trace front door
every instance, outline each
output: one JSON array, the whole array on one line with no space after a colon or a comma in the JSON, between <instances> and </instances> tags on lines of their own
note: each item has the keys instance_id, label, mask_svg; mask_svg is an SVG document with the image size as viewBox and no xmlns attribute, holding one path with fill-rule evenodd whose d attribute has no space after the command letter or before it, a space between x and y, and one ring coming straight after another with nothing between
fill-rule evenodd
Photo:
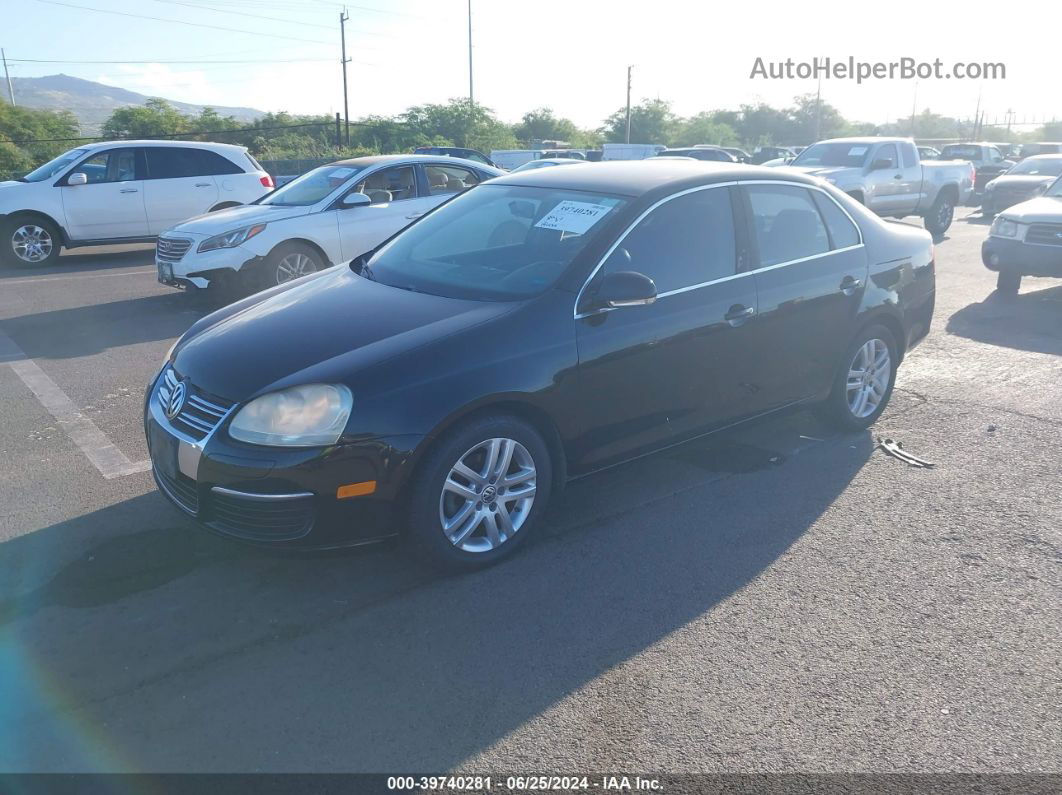
<instances>
[{"instance_id":1,"label":"front door","mask_svg":"<svg viewBox=\"0 0 1062 795\"><path fill-rule=\"evenodd\" d=\"M842 208L822 190L794 185L768 184L743 186L756 261L755 278L759 303L758 317L749 326L749 355L757 361L756 378L746 396L748 413L759 413L804 399L823 396L829 389L841 356L854 331L853 327L868 274L868 263L859 230Z\"/></svg>"},{"instance_id":2,"label":"front door","mask_svg":"<svg viewBox=\"0 0 1062 795\"><path fill-rule=\"evenodd\" d=\"M155 235L192 217L208 212L218 200L219 191L211 171L211 163L200 150L190 147L146 147L147 175L145 182L145 203L150 234Z\"/></svg>"},{"instance_id":3,"label":"front door","mask_svg":"<svg viewBox=\"0 0 1062 795\"><path fill-rule=\"evenodd\" d=\"M580 297L576 322L579 357L579 424L583 432L574 447L573 471L592 469L727 422L742 413L741 391L750 363L743 349L747 323L757 310L753 275L738 272L738 253L743 244L738 240L730 187L710 186L663 200L620 239ZM635 271L650 277L656 284L657 298L654 304L610 309L595 305L594 297L604 278L616 271Z\"/></svg>"},{"instance_id":4,"label":"front door","mask_svg":"<svg viewBox=\"0 0 1062 795\"><path fill-rule=\"evenodd\" d=\"M370 205L337 210L343 259L352 259L370 251L438 203L439 198L433 202L431 196L422 196L418 190L414 166L406 165L380 169L371 173L350 191L365 194L370 198Z\"/></svg>"},{"instance_id":5,"label":"front door","mask_svg":"<svg viewBox=\"0 0 1062 795\"><path fill-rule=\"evenodd\" d=\"M73 169L71 173L84 173L89 181L82 185L67 185L69 175L62 180L60 187L68 236L73 240L80 241L145 237L149 235L144 202L143 181L136 147L123 147L94 153Z\"/></svg>"}]
</instances>

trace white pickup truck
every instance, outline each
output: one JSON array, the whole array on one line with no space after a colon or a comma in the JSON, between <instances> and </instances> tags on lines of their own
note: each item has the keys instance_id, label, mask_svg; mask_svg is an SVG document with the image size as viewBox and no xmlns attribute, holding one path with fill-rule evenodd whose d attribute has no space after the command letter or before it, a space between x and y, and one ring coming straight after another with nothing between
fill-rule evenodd
<instances>
[{"instance_id":1,"label":"white pickup truck","mask_svg":"<svg viewBox=\"0 0 1062 795\"><path fill-rule=\"evenodd\" d=\"M922 162L912 139L877 137L827 139L807 147L786 167L823 178L865 205L880 216L899 218L916 215L924 219L926 229L935 235L942 235L952 224L955 207L968 201L974 189L976 174L974 166L967 162Z\"/></svg>"}]
</instances>

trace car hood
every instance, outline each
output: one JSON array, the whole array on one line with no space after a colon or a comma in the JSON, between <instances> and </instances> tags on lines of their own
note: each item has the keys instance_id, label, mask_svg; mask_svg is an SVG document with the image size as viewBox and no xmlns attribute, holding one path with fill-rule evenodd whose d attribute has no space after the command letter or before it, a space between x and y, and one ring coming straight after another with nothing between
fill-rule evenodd
<instances>
[{"instance_id":1,"label":"car hood","mask_svg":"<svg viewBox=\"0 0 1062 795\"><path fill-rule=\"evenodd\" d=\"M235 311L226 308L198 322L177 345L172 362L178 374L202 390L233 401L244 401L260 394L303 383L352 383L357 371L505 314L514 308L514 304L460 300L402 290L362 278L342 265L301 280L290 288L270 291L262 301L249 301Z\"/></svg>"},{"instance_id":2,"label":"car hood","mask_svg":"<svg viewBox=\"0 0 1062 795\"><path fill-rule=\"evenodd\" d=\"M1050 176L1024 175L1012 175L1008 176L1001 176L994 179L989 184L993 189L1004 188L1018 189L1023 188L1034 189L1039 186L1053 182L1057 178Z\"/></svg>"},{"instance_id":3,"label":"car hood","mask_svg":"<svg viewBox=\"0 0 1062 795\"><path fill-rule=\"evenodd\" d=\"M1062 223L1062 197L1038 197L1011 207L1001 214L1005 218L1023 223Z\"/></svg>"},{"instance_id":4,"label":"car hood","mask_svg":"<svg viewBox=\"0 0 1062 795\"><path fill-rule=\"evenodd\" d=\"M268 223L306 215L311 211L311 207L283 207L268 205L242 205L192 217L171 228L166 232L177 232L208 236L222 233L259 223Z\"/></svg>"}]
</instances>

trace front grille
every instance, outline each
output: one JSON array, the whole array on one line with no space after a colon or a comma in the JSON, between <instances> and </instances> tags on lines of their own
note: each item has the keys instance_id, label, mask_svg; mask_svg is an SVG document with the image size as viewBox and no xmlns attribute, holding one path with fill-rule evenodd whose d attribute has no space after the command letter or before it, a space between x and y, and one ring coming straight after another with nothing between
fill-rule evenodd
<instances>
[{"instance_id":1,"label":"front grille","mask_svg":"<svg viewBox=\"0 0 1062 795\"><path fill-rule=\"evenodd\" d=\"M196 515L199 510L198 490L194 481L178 472L173 478L155 468L155 475L163 489L167 494L177 505L190 514Z\"/></svg>"},{"instance_id":2,"label":"front grille","mask_svg":"<svg viewBox=\"0 0 1062 795\"><path fill-rule=\"evenodd\" d=\"M202 392L186 381L187 396L183 407L177 416L168 419L173 427L196 441L200 441L210 434L233 406L233 402ZM157 394L158 403L163 413L167 415L171 395L178 382L177 375L172 367L168 367L165 372Z\"/></svg>"},{"instance_id":3,"label":"front grille","mask_svg":"<svg viewBox=\"0 0 1062 795\"><path fill-rule=\"evenodd\" d=\"M1032 224L1029 229L1026 235L1025 242L1033 244L1055 246L1062 246L1062 224Z\"/></svg>"},{"instance_id":4,"label":"front grille","mask_svg":"<svg viewBox=\"0 0 1062 795\"><path fill-rule=\"evenodd\" d=\"M156 248L156 258L169 263L174 263L179 261L190 248L192 241L187 239L158 237Z\"/></svg>"},{"instance_id":5,"label":"front grille","mask_svg":"<svg viewBox=\"0 0 1062 795\"><path fill-rule=\"evenodd\" d=\"M267 499L268 495L242 495L216 490L211 491L204 519L207 525L221 532L248 540L263 541L280 541L297 539L309 532L314 517L314 497L307 496L279 499Z\"/></svg>"}]
</instances>

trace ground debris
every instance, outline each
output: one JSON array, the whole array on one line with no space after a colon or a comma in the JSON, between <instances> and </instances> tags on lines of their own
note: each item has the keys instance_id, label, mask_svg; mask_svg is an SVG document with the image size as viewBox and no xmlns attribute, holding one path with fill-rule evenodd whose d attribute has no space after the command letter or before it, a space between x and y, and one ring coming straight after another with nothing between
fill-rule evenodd
<instances>
[{"instance_id":1,"label":"ground debris","mask_svg":"<svg viewBox=\"0 0 1062 795\"><path fill-rule=\"evenodd\" d=\"M935 464L905 451L901 442L887 437L877 437L877 446L883 450L888 454L912 466L920 468L933 468Z\"/></svg>"}]
</instances>

